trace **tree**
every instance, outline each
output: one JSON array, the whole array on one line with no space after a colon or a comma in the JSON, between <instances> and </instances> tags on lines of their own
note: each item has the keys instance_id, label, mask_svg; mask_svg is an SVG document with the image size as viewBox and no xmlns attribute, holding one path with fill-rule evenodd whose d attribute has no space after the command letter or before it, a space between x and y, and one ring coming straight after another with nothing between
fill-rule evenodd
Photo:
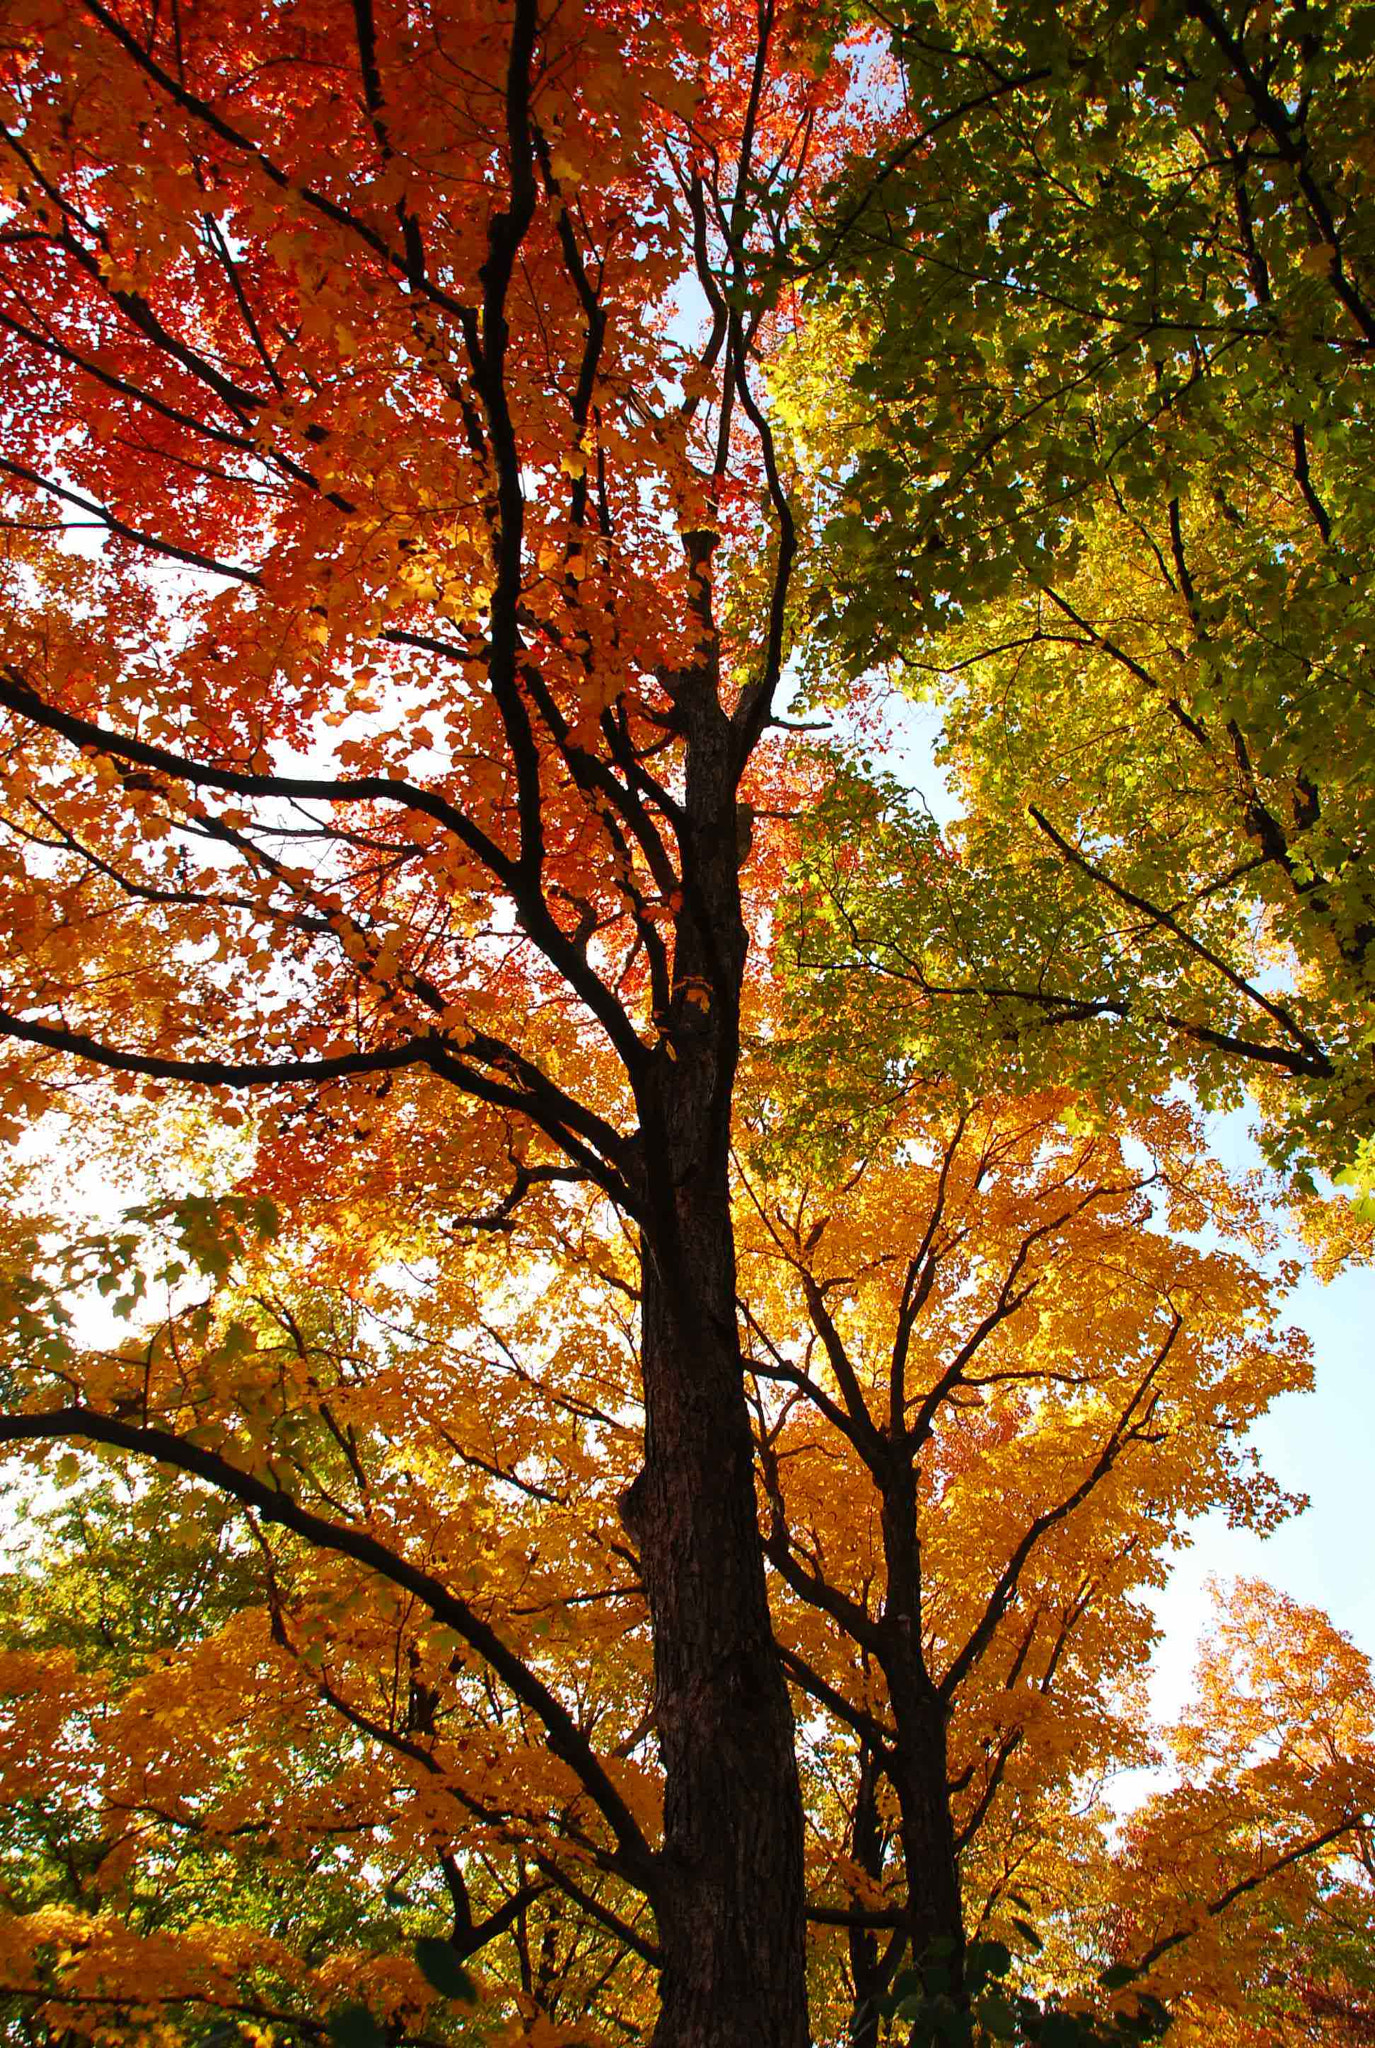
<instances>
[{"instance_id":1,"label":"tree","mask_svg":"<svg viewBox=\"0 0 1375 2048\"><path fill-rule=\"evenodd\" d=\"M191 1202L143 1219L142 1230L63 1253L14 1247L9 1378L40 1422L75 1399L98 1421L143 1412L181 1476L118 1481L70 1459L67 1498L6 1590L11 1635L0 1709L0 1792L13 1845L3 1979L17 2013L50 2027L134 2026L156 1980L159 2010L197 2039L227 2013L307 2041L362 2004L380 2025L442 2043L465 2011L438 2002L411 1954L426 1939L472 1965L489 2027L513 2007L529 2040L621 2038L648 2025L658 1934L584 1790L598 1762L650 1840L662 1802L644 1591L616 1507L639 1458L636 1260L625 1234L589 1231L577 1264L535 1244L531 1209L514 1243L361 1273L352 1237L262 1238L244 1205ZM1237 1443L1249 1415L1307 1373L1303 1348L1277 1332L1273 1288L1240 1251L1200 1253L1171 1230L1264 1234L1256 1200L1216 1172L1179 1106L1122 1135L1067 1125L1068 1098L966 1105L909 1097L879 1139L824 1171L784 1118L776 1052L751 1061L738 1227L759 1467L784 1661L799 1696L817 2038L874 2038L877 2004L938 1936L1020 1940L1019 1919L1040 1928L1055 1994L1160 1947L1195 2006L1234 2017L1250 1998L1250 1932L1231 1940L1231 1912L1279 1900L1316 1956L1307 1864L1350 1841L1370 1803L1361 1768L1247 1778L1250 1681L1224 1662L1201 1695L1201 1733L1243 1766L1139 1828L1131 1863L1110 1849L1097 1783L1151 1756L1134 1682L1153 1630L1138 1593L1158 1581L1181 1517L1217 1503L1260 1528L1287 1508ZM66 1336L46 1282L103 1281L138 1315L131 1271L182 1290L199 1274L187 1303L105 1349ZM1219 1902L1202 1931L1237 1957L1230 1977L1194 1971L1190 1895ZM484 1670L484 1629L525 1664L514 1701ZM1312 1634L1279 1615L1272 1654L1318 1673ZM889 1430L893 1339L905 1320L906 1431ZM1335 1653L1324 1696L1360 1694L1359 1658ZM550 1745L548 1697L567 1706L583 1748Z\"/></svg>"},{"instance_id":2,"label":"tree","mask_svg":"<svg viewBox=\"0 0 1375 2048\"><path fill-rule=\"evenodd\" d=\"M192 1202L143 1219L143 1233L58 1253L13 1247L8 1372L44 1418L58 1383L95 1418L143 1413L183 1471L151 1481L69 1461L64 1496L7 1582L0 1783L8 1843L3 1985L24 2028L133 2029L150 2006L196 2041L227 2017L308 2041L363 2006L378 2025L439 2045L460 2022L413 1961L428 1941L475 1970L491 2025L514 2004L520 2041L624 2037L649 2022L658 1945L654 1924L597 1828L585 1753L552 1751L534 1690L544 1681L651 1838L661 1800L644 1595L616 1508L638 1456L636 1326L589 1296L594 1271L614 1296L636 1285L633 1246L592 1238L578 1269L540 1257L512 1277L509 1245L448 1258L442 1280L395 1263L360 1279L351 1241L261 1239L243 1206ZM1260 1230L1256 1203L1216 1174L1179 1107L1121 1137L1066 1125L1067 1099L951 1107L917 1098L862 1155L790 1183L763 1111L744 1166L740 1228L760 1466L784 1660L800 1695L817 2038L875 2039L877 2004L942 1928L1019 1941L1018 1920L1039 1926L1054 1992L1115 1964L1219 2026L1271 1997L1255 1970L1277 1913L1321 1986L1332 1899L1313 1874L1369 1826L1369 1678L1323 1621L1249 1592L1173 1746L1187 1783L1141 1810L1124 1856L1093 1785L1152 1756L1133 1682L1153 1631L1138 1590L1157 1582L1180 1516L1218 1502L1257 1527L1286 1510L1237 1444L1249 1414L1306 1375L1304 1350L1276 1334L1273 1292L1243 1254L1193 1250L1164 1227ZM132 1271L183 1288L189 1263L200 1277L186 1305L103 1351L60 1335L44 1276L120 1287L134 1314ZM525 1662L527 1697L513 1706L483 1666L484 1627ZM886 1430L894 1338L905 1322L906 1435ZM390 1541L349 1551L365 1498ZM933 1827L957 1836L962 1879L954 1886ZM1254 1764L1258 1735L1288 1747L1282 1767ZM906 1631L891 1586L915 1600L921 1628ZM423 1588L439 1580L450 1604L439 1627ZM890 1504L904 1484L917 1496L909 1523Z\"/></svg>"},{"instance_id":3,"label":"tree","mask_svg":"<svg viewBox=\"0 0 1375 2048\"><path fill-rule=\"evenodd\" d=\"M827 279L902 167L922 161L935 119L924 97L903 108L885 68L885 39L828 11L760 5L540 10L535 1L378 13L366 0L261 11L23 0L0 46L7 140L0 226L7 725L1 1031L14 1049L7 1102L30 1123L95 1071L182 1112L187 1090L244 1134L242 1210L160 1205L199 1260L226 1219L242 1232L271 1196L320 1297L281 1314L175 1300L139 1346L93 1357L20 1284L13 1398L0 1433L13 1444L79 1441L159 1463L212 1486L267 1530L252 1625L263 1663L311 1722L291 1762L310 1785L320 1693L298 1695L305 1650L335 1640L330 1600L360 1595L324 1704L368 1741L437 1776L406 1725L445 1676L487 1748L497 1857L467 1920L454 1904L458 1948L508 1910L548 1918L554 1892L660 1976L656 2041L693 2047L807 2038L803 1810L783 1662L771 1630L742 1342L729 1149L745 1015L759 1016L789 812L807 807L823 757L783 746L784 671L801 639L793 583L821 507L848 479L843 461L806 478L779 445L763 373L800 325L808 279ZM600 1564L628 1553L645 1592L662 1808L640 1758L639 1642L570 1636L547 1647L501 1573L477 1595L462 1561L484 1556L480 1501L542 1482L521 1465L531 1431L547 1427L577 1510L545 1502L578 1591L601 1597ZM312 1370L329 1291L418 1260L437 1299L429 1326L405 1295L407 1342L414 1326L472 1339L462 1430L428 1407L424 1368L399 1384L380 1346L355 1384L350 1348ZM619 1438L623 1410L560 1408L545 1338L604 1334L610 1297L627 1303L642 1429ZM525 1318L516 1361L534 1376L494 1462L478 1439L510 1362L490 1302ZM395 1445L410 1431L460 1468L458 1499L421 1495ZM912 1886L942 1888L950 1941L959 1941L947 1856L929 1790L934 1859ZM886 1088L912 1078L911 1043L874 1040ZM942 132L1005 96L996 80L938 117ZM303 1642L273 1572L296 1583L313 1621ZM700 339L687 344L684 284L701 297ZM379 1714L377 1672L408 1671ZM519 1795L527 1773L552 1836Z\"/></svg>"},{"instance_id":4,"label":"tree","mask_svg":"<svg viewBox=\"0 0 1375 2048\"><path fill-rule=\"evenodd\" d=\"M1308 1381L1304 1344L1279 1332L1267 1283L1242 1251L1197 1251L1178 1234L1207 1229L1232 1242L1264 1233L1256 1199L1217 1173L1181 1105L1105 1132L1062 1096L952 1105L913 1090L884 1128L820 1165L809 1133L784 1167L767 1118L755 1138L767 1170L742 1169L754 1217L740 1229L743 1311L749 1328L768 1554L785 1588L777 1606L786 1666L805 1699L813 1775L808 1800L822 1900L849 1936L856 2041L877 2039L879 2004L897 1975L938 1943L957 1960L964 1934L1013 1936L1017 1913L1064 1927L1092 1955L1085 1900L1108 1820L1083 1789L1145 1756L1131 1683L1147 1659L1154 1621L1139 1595L1160 1582L1182 1521L1216 1503L1238 1523L1265 1530L1290 1509L1239 1441L1260 1404ZM1097 1962L1134 1961L1179 1918L1166 1881L1128 1940ZM1323 1785L1348 1834L1366 1804L1336 1772ZM1276 1799L1314 1855L1327 1843L1292 1798ZM1228 1826L1245 1824L1222 1790Z\"/></svg>"},{"instance_id":5,"label":"tree","mask_svg":"<svg viewBox=\"0 0 1375 2048\"><path fill-rule=\"evenodd\" d=\"M4 354L7 785L4 921L14 935L0 1029L16 1049L9 1102L27 1120L86 1062L137 1083L249 1093L262 1188L419 1182L420 1205L502 1224L530 1190L586 1184L617 1205L643 1244L644 1465L620 1503L642 1564L655 1633L657 1734L667 1773L663 1847L649 1846L611 1777L579 1751L624 1878L648 1888L660 1934L663 2042L801 2043L806 2036L800 1812L789 1701L770 1633L737 1331L726 1159L746 951L737 813L781 772L768 740L784 659L797 520L754 380L771 333L774 245L857 123L827 17L806 8L436 8L160 9L85 1L12 13L5 29ZM149 1417L68 1412L24 1424L165 1453ZM686 277L707 302L701 345L675 340L669 316ZM501 1683L534 1700L517 1652L487 1645ZM566 1710L541 1693L545 1738L571 1754Z\"/></svg>"},{"instance_id":6,"label":"tree","mask_svg":"<svg viewBox=\"0 0 1375 2048\"><path fill-rule=\"evenodd\" d=\"M1169 1997L1181 2040L1297 2039L1337 2043L1360 2040L1369 2030L1371 1884L1372 1698L1369 1661L1316 1610L1304 1608L1260 1582L1248 1581L1219 1598L1216 1625L1200 1656L1194 1703L1167 1738L1179 1782L1144 1805L1127 1827L1112 1907L1116 1939L1149 1957L1155 1983ZM1143 1949L1138 1944L1143 1924L1163 1928Z\"/></svg>"},{"instance_id":7,"label":"tree","mask_svg":"<svg viewBox=\"0 0 1375 2048\"><path fill-rule=\"evenodd\" d=\"M1073 1074L1113 1089L1184 1072L1210 1097L1233 1100L1243 1081L1262 1101L1273 1150L1299 1168L1360 1169L1369 1123L1371 732L1362 682L1371 634L1370 361L1375 332L1368 114L1375 44L1367 7L1243 6L1168 0L1142 8L899 8L891 27L925 139L903 140L852 174L838 260L816 280L830 332L794 355L789 412L810 446L847 452L811 600L830 647L815 676L891 662L901 685L943 707L945 759L967 808L946 859L918 814L896 869L873 862L878 900L852 889L846 960L898 976L955 1061L978 1032L1036 1076ZM868 830L873 795L849 816L852 834Z\"/></svg>"},{"instance_id":8,"label":"tree","mask_svg":"<svg viewBox=\"0 0 1375 2048\"><path fill-rule=\"evenodd\" d=\"M489 2007L511 1997L529 2022L648 2026L657 1942L643 1895L619 1880L583 1794L575 1757L599 1755L646 1834L658 1820L661 1787L647 1755L653 1695L642 1586L614 1509L639 1450L640 1432L606 1411L635 1393L628 1351L617 1373L607 1325L570 1329L554 1292L504 1308L494 1260L424 1296L397 1276L350 1295L325 1288L326 1254L315 1245L306 1283L274 1246L238 1242L202 1212L190 1220L220 1277L210 1295L107 1353L48 1345L46 1364L96 1412L126 1416L133 1404L223 1483L212 1493L175 1470L111 1476L73 1456L55 1476L70 1492L36 1524L30 1552L9 1575L1 1750L7 1827L4 1991L21 2022L80 2033L132 2024L150 2007L198 2040L229 2018L311 2041L356 2007L412 2038L451 2037L431 1951L476 1968ZM360 1496L411 1573L389 1577L382 1542L353 1557L329 1536L362 1525ZM523 1662L526 1699L503 1694L478 1648L486 1631ZM566 1765L534 1712L544 1678L546 1707L563 1702ZM128 1242L95 1269L127 1285ZM425 1583L448 1593L448 1626L425 1604ZM36 1331L52 1332L52 1310L29 1299Z\"/></svg>"}]
</instances>

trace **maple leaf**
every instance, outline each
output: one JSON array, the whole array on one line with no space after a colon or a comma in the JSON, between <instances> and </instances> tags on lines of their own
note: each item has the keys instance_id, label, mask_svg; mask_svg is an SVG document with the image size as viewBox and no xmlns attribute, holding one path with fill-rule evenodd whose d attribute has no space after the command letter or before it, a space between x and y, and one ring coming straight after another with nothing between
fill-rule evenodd
<instances>
[{"instance_id":1,"label":"maple leaf","mask_svg":"<svg viewBox=\"0 0 1375 2048\"><path fill-rule=\"evenodd\" d=\"M934 1934L956 1999L964 1921L956 1857L1049 1814L1036 1882L1090 1857L1072 1786L1131 1745L1103 1701L1149 1646L1138 1604L1178 1518L1218 1501L1260 1525L1286 1507L1231 1456L1232 1435L1306 1369L1296 1345L1258 1333L1272 1294L1242 1253L1203 1255L1157 1225L1122 1132L1149 1148L1179 1230L1220 1218L1258 1242L1264 1221L1199 1160L1176 1083L1222 1100L1248 1062L1267 1071L1275 1149L1336 1161L1367 1115L1364 623L1363 28L1325 69L1261 9L1235 34L1203 2L1150 28L1080 4L1061 20L999 7L868 21L801 4L306 6L38 0L0 40L6 147L0 195L0 513L4 1130L26 1133L57 1109L140 1175L148 1200L63 1254L44 1225L6 1225L3 1442L25 1463L61 1446L50 1604L25 1579L13 1806L38 1873L5 1927L5 1970L26 2026L139 2035L149 2007L291 2036L453 2029L417 1956L491 1959L499 2018L534 2040L597 2023L679 2048L801 2048L810 2038L806 1922L846 1931L855 2003ZM782 715L794 682L864 718L863 670L892 657L940 676L970 820L947 841L886 781ZM84 1281L108 1295L118 1332L82 1335ZM865 1912L824 1898L834 1857Z\"/></svg>"},{"instance_id":2,"label":"maple leaf","mask_svg":"<svg viewBox=\"0 0 1375 2048\"><path fill-rule=\"evenodd\" d=\"M909 1007L956 1060L982 1041L987 1074L1011 1056L1028 1075L1119 1087L1174 1072L1218 1102L1252 1089L1272 1151L1307 1189L1313 1166L1348 1168L1369 1131L1372 729L1358 678L1370 644L1372 502L1363 440L1375 326L1375 254L1367 182L1350 153L1368 123L1371 41L1362 10L1343 6L1324 19L1322 63L1273 9L1236 19L1208 2L1133 17L1084 0L1054 17L1009 4L970 17L971 49L999 82L980 95L944 53L938 8L905 7L898 37L910 93L929 123L926 148L899 141L851 169L820 275L828 303L782 366L787 415L800 441L846 459L814 568L812 690L821 701L843 675L884 661L902 688L942 709L942 763L961 804L935 920L918 933L903 898L915 876L887 873L883 908L859 889L856 968L866 954L905 974ZM1283 204L1270 185L1268 150L1298 168Z\"/></svg>"}]
</instances>

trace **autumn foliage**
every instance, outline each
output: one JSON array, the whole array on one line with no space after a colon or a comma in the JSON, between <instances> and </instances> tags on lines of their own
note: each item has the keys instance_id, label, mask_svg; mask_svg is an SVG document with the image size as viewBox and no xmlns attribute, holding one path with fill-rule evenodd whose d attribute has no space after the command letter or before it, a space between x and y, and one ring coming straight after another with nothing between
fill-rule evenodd
<instances>
[{"instance_id":1,"label":"autumn foliage","mask_svg":"<svg viewBox=\"0 0 1375 2048\"><path fill-rule=\"evenodd\" d=\"M1153 1730L1143 1692L1158 1590L1189 1519L1213 1508L1260 1532L1294 1511L1244 1445L1249 1423L1311 1376L1265 1185L1222 1171L1200 1111L1261 1072L1272 1155L1302 1194L1317 1162L1364 1171L1364 712L1350 710L1339 795L1314 780L1314 719L1296 679L1358 646L1331 593L1360 574L1328 505L1358 512L1359 358L1323 326L1332 296L1360 326L1360 189L1330 197L1346 157L1293 159L1334 225L1293 299L1254 284L1299 216L1271 219L1239 300L1198 272L1228 178L1235 212L1289 85L1203 3L1160 23L1186 84L1098 9L881 14L811 5L238 4L12 0L0 17L1 1076L9 1180L0 1254L0 1429L25 1527L6 1540L0 1691L0 2009L15 2042L604 2043L751 2048L915 2038L1336 2044L1368 2038L1375 1695L1365 1661L1326 1621L1256 1584L1224 1594L1189 1716ZM1216 310L1265 332L1200 344L1194 478L1088 460L1044 517L1006 495L1059 477L1040 382L1062 358L1116 434L1161 424L1160 383ZM944 834L871 751L884 665L940 676L967 810ZM1232 703L1244 655L1193 588L1232 574L1277 506L1301 604L1274 675ZM1046 314L1065 281L1113 268L1146 191L1170 286L1104 355L1097 323ZM1329 357L1343 366L1330 419L1265 441L1266 489L1237 483L1253 391L1223 377L1271 349L1292 392ZM922 295L974 218L995 219L1037 317L991 316L987 278ZM1080 607L1073 656L1002 745L1010 617L1039 676L1049 605ZM1089 150L1118 240L1061 218L1026 164L1039 134L1053 171ZM1182 632L1188 676L1168 702L1200 761L1140 708ZM1356 17L1330 75L1340 141L1369 63ZM992 389L1022 406L1017 476L982 438ZM1060 824L1026 826L1025 794L1052 755ZM1235 162L1193 178L1214 95ZM933 435L953 452L928 519ZM1034 593L1052 539L1070 580Z\"/></svg>"}]
</instances>

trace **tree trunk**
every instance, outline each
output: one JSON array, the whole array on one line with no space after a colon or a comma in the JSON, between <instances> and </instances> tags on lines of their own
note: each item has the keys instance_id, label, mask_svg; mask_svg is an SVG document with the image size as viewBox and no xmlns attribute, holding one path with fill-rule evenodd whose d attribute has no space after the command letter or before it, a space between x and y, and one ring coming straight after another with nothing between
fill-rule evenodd
<instances>
[{"instance_id":1,"label":"tree trunk","mask_svg":"<svg viewBox=\"0 0 1375 2048\"><path fill-rule=\"evenodd\" d=\"M792 1711L771 1627L757 1514L752 1445L736 1319L736 1274L729 1185L730 1121L746 943L740 912L731 735L712 694L699 707L688 755L683 911L676 921L673 1000L659 1049L639 1090L647 1222L643 1233L642 1368L646 1415L645 1468L621 1504L639 1551L654 1635L656 1716L665 1780L664 1844L656 1905L664 1962L655 2048L807 2048L802 1812Z\"/></svg>"},{"instance_id":2,"label":"tree trunk","mask_svg":"<svg viewBox=\"0 0 1375 2048\"><path fill-rule=\"evenodd\" d=\"M933 1940L949 1944L946 1961L957 1991L961 1986L964 1939L959 1877L947 1777L946 1708L927 1671L922 1642L920 1549L916 1526L916 1473L904 1446L884 1486L882 1520L887 1582L880 1659L884 1670L897 1739L889 1771L899 1805L899 1826L907 1884L909 1927L914 1962L919 1963Z\"/></svg>"},{"instance_id":3,"label":"tree trunk","mask_svg":"<svg viewBox=\"0 0 1375 2048\"><path fill-rule=\"evenodd\" d=\"M645 1259L642 1343L646 1417L645 1469L624 1503L625 1518L637 1541L654 1629L657 1728L665 1776L664 1844L657 1907L664 1964L655 2048L803 2048L807 2040L802 1824L791 1709L771 1630L756 1513L751 1442L734 1321L733 1251L724 1176L720 1188L681 1197L678 1270L667 1272L653 1251Z\"/></svg>"},{"instance_id":4,"label":"tree trunk","mask_svg":"<svg viewBox=\"0 0 1375 2048\"><path fill-rule=\"evenodd\" d=\"M899 1825L907 1882L907 1904L913 1959L919 1964L933 1941L950 1944L944 1959L958 1991L961 1983L964 1939L960 1885L946 1773L946 1721L944 1705L923 1672L916 1683L888 1681L898 1737L892 1777L899 1808Z\"/></svg>"},{"instance_id":5,"label":"tree trunk","mask_svg":"<svg viewBox=\"0 0 1375 2048\"><path fill-rule=\"evenodd\" d=\"M896 1961L891 1951L881 1957L877 1932L872 1928L851 1928L848 1938L849 1959L854 1999L848 2030L849 2048L878 2048L880 2021L879 2001L892 1978ZM859 1758L859 1780L849 1851L859 1867L878 1885L883 1875L883 1839L878 1810L876 1765L872 1747L862 1737Z\"/></svg>"}]
</instances>

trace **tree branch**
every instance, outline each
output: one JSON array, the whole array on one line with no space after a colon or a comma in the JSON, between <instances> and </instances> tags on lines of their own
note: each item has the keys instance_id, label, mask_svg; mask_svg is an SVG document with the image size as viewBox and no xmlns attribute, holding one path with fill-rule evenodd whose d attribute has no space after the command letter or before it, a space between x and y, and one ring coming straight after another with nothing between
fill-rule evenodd
<instances>
[{"instance_id":1,"label":"tree branch","mask_svg":"<svg viewBox=\"0 0 1375 2048\"><path fill-rule=\"evenodd\" d=\"M78 1406L27 1414L0 1414L0 1443L89 1440L155 1460L198 1479L318 1548L345 1555L412 1595L443 1625L453 1629L490 1667L511 1693L542 1725L551 1752L568 1767L605 1818L616 1842L620 1872L652 1897L657 1884L655 1858L644 1833L570 1713L531 1668L461 1599L432 1575L399 1556L366 1531L328 1520L209 1448L185 1441L166 1429L140 1426Z\"/></svg>"}]
</instances>

